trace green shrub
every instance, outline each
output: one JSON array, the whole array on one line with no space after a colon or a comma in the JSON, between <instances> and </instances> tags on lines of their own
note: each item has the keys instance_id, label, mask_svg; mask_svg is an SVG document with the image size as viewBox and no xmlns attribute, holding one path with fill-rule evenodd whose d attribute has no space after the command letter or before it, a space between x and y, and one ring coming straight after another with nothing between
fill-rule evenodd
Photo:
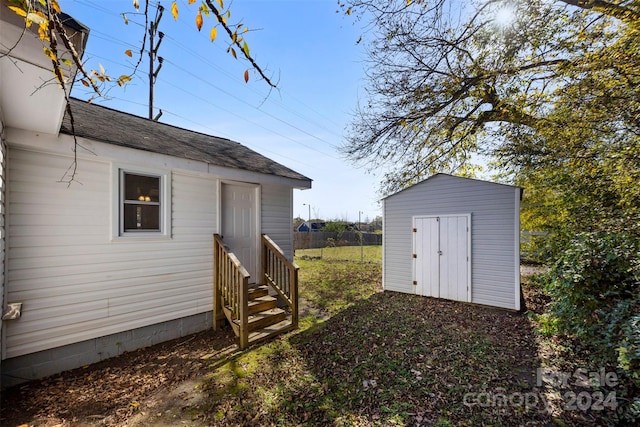
<instances>
[{"instance_id":1,"label":"green shrub","mask_svg":"<svg viewBox=\"0 0 640 427\"><path fill-rule=\"evenodd\" d=\"M634 398L640 389L640 240L627 235L617 234L584 233L575 237L560 255L546 277L547 290L552 299L549 312L543 324L545 331L559 333L571 338L576 345L576 351L588 354L591 361L599 366L616 367L624 379L621 383L619 394L627 404L620 407L619 416L626 420L640 419L640 401Z\"/></svg>"},{"instance_id":2,"label":"green shrub","mask_svg":"<svg viewBox=\"0 0 640 427\"><path fill-rule=\"evenodd\" d=\"M563 332L581 339L589 339L593 334L595 328L599 329L608 316L620 302L631 299L637 290L640 273L639 257L640 246L638 241L621 235L585 233L577 236L561 254L549 272L547 289L552 299L551 313L558 318L558 327Z\"/></svg>"}]
</instances>

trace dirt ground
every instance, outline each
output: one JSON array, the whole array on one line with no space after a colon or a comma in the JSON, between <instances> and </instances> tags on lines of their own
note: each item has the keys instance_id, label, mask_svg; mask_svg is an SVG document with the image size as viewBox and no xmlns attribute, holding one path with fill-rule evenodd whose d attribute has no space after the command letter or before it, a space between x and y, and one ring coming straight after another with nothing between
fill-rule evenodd
<instances>
[{"instance_id":1,"label":"dirt ground","mask_svg":"<svg viewBox=\"0 0 640 427\"><path fill-rule=\"evenodd\" d=\"M88 366L1 391L0 425L8 427L27 426L121 426L172 425L202 425L202 420L192 419L188 409L197 406L203 394L197 392L198 383L216 366L238 351L235 337L229 326L215 333L211 330L132 352ZM548 301L526 285L523 289L523 296L529 310L541 313ZM323 318L322 312L306 303L303 311Z\"/></svg>"},{"instance_id":2,"label":"dirt ground","mask_svg":"<svg viewBox=\"0 0 640 427\"><path fill-rule=\"evenodd\" d=\"M132 352L88 366L2 391L0 426L32 426L129 425L147 415L174 416L165 412L167 407L180 408L191 404L194 397L192 392L197 380L208 373L212 365L234 352L237 348L232 330L228 327L215 333L211 330Z\"/></svg>"},{"instance_id":3,"label":"dirt ground","mask_svg":"<svg viewBox=\"0 0 640 427\"><path fill-rule=\"evenodd\" d=\"M194 392L199 381L229 357L239 352L237 339L229 325L216 332L210 330L127 353L101 362L0 391L0 427L11 427L124 426L133 426L190 424L194 422L186 411L198 403L202 395ZM300 299L300 317L311 315L319 319L327 319L326 313L312 303Z\"/></svg>"}]
</instances>

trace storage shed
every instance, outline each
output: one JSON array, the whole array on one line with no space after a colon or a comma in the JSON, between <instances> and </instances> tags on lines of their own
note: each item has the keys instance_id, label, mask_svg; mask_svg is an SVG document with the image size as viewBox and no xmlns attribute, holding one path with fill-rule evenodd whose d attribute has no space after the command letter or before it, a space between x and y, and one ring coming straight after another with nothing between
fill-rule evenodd
<instances>
[{"instance_id":1,"label":"storage shed","mask_svg":"<svg viewBox=\"0 0 640 427\"><path fill-rule=\"evenodd\" d=\"M519 236L520 232L519 209L522 191L519 187L443 174L437 174L383 200L383 288L387 290L499 307L520 311Z\"/></svg>"}]
</instances>

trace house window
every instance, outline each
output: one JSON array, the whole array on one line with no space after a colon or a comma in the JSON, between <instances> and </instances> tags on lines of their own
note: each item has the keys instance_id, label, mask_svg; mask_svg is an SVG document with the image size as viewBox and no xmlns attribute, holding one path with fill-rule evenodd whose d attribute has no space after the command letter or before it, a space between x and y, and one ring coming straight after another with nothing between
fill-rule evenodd
<instances>
[{"instance_id":1,"label":"house window","mask_svg":"<svg viewBox=\"0 0 640 427\"><path fill-rule=\"evenodd\" d=\"M127 238L137 236L143 238L171 238L171 213L170 209L171 201L171 172L144 168L123 168L113 164L114 194L112 239Z\"/></svg>"},{"instance_id":2,"label":"house window","mask_svg":"<svg viewBox=\"0 0 640 427\"><path fill-rule=\"evenodd\" d=\"M121 229L123 233L144 231L145 232L162 232L161 224L162 222L162 204L161 189L162 177L136 174L123 171L121 179L122 181L122 215L121 217L122 225Z\"/></svg>"}]
</instances>

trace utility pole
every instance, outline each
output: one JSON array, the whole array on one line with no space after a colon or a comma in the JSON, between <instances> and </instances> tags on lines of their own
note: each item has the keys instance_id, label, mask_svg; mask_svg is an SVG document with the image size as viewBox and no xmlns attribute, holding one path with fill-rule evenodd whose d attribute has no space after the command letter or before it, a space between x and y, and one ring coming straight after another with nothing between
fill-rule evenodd
<instances>
[{"instance_id":1,"label":"utility pole","mask_svg":"<svg viewBox=\"0 0 640 427\"><path fill-rule=\"evenodd\" d=\"M158 57L159 66L155 70L155 63L158 50L164 36L164 32L158 32L158 43L155 45L156 32L163 13L164 7L158 4L155 20L150 23L149 35L150 37L149 62L150 63L149 74L149 119L156 121L159 119L162 114L162 109L154 118L154 85L158 74L162 66L163 61L163 57Z\"/></svg>"},{"instance_id":2,"label":"utility pole","mask_svg":"<svg viewBox=\"0 0 640 427\"><path fill-rule=\"evenodd\" d=\"M361 253L361 263L365 262L364 261L363 244L363 236L361 228L361 214L364 212L360 211L358 212L359 216L358 227L358 231L360 239Z\"/></svg>"}]
</instances>

